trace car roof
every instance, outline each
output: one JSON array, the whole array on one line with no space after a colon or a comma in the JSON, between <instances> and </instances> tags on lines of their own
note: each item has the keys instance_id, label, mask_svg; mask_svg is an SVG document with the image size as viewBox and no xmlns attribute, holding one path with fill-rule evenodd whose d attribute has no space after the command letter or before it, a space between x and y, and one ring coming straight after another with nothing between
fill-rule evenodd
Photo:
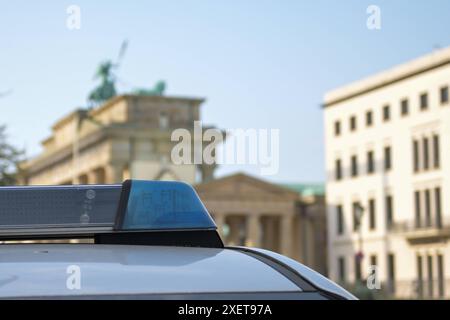
<instances>
[{"instance_id":1,"label":"car roof","mask_svg":"<svg viewBox=\"0 0 450 320\"><path fill-rule=\"evenodd\" d=\"M281 255L281 254L264 249L258 248L252 248L238 247L244 250L249 250L253 252L257 252L275 259L280 263L285 265L294 270L304 278L305 278L312 284L317 288L324 291L335 295L345 299L352 300L356 300L357 298L343 288L338 285L319 273L300 263L288 257Z\"/></svg>"},{"instance_id":2,"label":"car roof","mask_svg":"<svg viewBox=\"0 0 450 320\"><path fill-rule=\"evenodd\" d=\"M0 298L90 295L102 295L202 293L251 292L297 292L302 291L297 285L268 265L242 252L230 249L179 247L121 245L79 244L8 244L0 246ZM80 289L70 290L66 284L69 277L68 268L74 265L80 268Z\"/></svg>"}]
</instances>

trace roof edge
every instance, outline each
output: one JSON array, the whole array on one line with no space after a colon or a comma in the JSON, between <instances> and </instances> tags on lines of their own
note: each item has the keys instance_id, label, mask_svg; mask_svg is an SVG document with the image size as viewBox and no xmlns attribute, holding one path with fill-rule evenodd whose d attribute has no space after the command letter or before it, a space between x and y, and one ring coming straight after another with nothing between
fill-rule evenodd
<instances>
[{"instance_id":1,"label":"roof edge","mask_svg":"<svg viewBox=\"0 0 450 320\"><path fill-rule=\"evenodd\" d=\"M436 51L386 70L373 75L351 83L328 92L324 95L324 102L321 106L325 108L329 107L350 99L370 92L423 73L427 72L445 65L450 64L450 47L449 47Z\"/></svg>"}]
</instances>

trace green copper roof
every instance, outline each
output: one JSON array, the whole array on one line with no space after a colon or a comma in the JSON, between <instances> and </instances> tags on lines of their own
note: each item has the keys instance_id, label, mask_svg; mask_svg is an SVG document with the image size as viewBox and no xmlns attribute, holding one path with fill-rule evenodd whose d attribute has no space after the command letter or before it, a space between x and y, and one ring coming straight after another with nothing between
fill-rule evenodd
<instances>
[{"instance_id":1,"label":"green copper roof","mask_svg":"<svg viewBox=\"0 0 450 320\"><path fill-rule=\"evenodd\" d=\"M297 192L303 196L324 196L325 192L325 188L324 184L320 183L300 184L302 183L289 183L285 184L279 184L282 186Z\"/></svg>"}]
</instances>

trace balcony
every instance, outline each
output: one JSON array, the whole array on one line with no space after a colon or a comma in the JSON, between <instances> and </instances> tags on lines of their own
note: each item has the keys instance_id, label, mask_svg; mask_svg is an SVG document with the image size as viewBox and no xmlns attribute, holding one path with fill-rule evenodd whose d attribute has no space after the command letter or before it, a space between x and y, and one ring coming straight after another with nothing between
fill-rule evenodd
<instances>
[{"instance_id":1,"label":"balcony","mask_svg":"<svg viewBox=\"0 0 450 320\"><path fill-rule=\"evenodd\" d=\"M429 221L429 223L425 223L423 220L421 224L419 224L414 220L400 221L393 223L391 228L391 232L404 235L410 244L418 244L435 243L445 241L450 238L450 217L445 217L438 221Z\"/></svg>"},{"instance_id":2,"label":"balcony","mask_svg":"<svg viewBox=\"0 0 450 320\"><path fill-rule=\"evenodd\" d=\"M381 284L380 289L371 289L367 288L365 281L357 283L352 283L340 284L345 288L359 298L364 300L393 299L414 299L433 300L450 299L450 279L439 279L435 278L430 280L426 279L419 280L415 279L407 280L397 280L393 283L383 282Z\"/></svg>"},{"instance_id":3,"label":"balcony","mask_svg":"<svg viewBox=\"0 0 450 320\"><path fill-rule=\"evenodd\" d=\"M447 289L450 288L450 279L443 279L441 280L435 279L431 280L424 280L420 281L416 280L410 281L397 281L396 288L395 297L403 299L449 299L450 295L450 290Z\"/></svg>"}]
</instances>

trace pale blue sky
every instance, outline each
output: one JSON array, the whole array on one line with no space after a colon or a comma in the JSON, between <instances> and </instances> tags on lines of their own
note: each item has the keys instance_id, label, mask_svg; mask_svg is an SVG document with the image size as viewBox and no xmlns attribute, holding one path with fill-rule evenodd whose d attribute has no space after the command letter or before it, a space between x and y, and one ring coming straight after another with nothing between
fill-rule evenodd
<instances>
[{"instance_id":1,"label":"pale blue sky","mask_svg":"<svg viewBox=\"0 0 450 320\"><path fill-rule=\"evenodd\" d=\"M186 1L73 1L61 1L2 1L0 13L0 38L2 42L0 53L0 91L14 90L9 96L0 99L0 123L7 123L12 142L26 148L29 155L39 153L41 140L49 135L51 123L75 107L85 105L88 92L96 85L92 79L97 63L107 58L114 58L123 39L129 39L129 49L119 74L123 82L119 89L125 91L137 86L152 86L159 78L168 81L168 95L183 95L204 97L208 100L203 106L203 121L224 128L281 128L280 173L270 179L277 181L324 181L323 125L320 104L325 91L429 52L437 45L444 47L450 44L450 0L418 1L367 1L363 0L329 1L196 0ZM370 32L366 27L366 7L371 4L380 5L382 17L382 30ZM66 27L66 9L71 3L81 7L81 30L69 31ZM220 170L222 174L242 169L258 174L257 168L227 167Z\"/></svg>"}]
</instances>

